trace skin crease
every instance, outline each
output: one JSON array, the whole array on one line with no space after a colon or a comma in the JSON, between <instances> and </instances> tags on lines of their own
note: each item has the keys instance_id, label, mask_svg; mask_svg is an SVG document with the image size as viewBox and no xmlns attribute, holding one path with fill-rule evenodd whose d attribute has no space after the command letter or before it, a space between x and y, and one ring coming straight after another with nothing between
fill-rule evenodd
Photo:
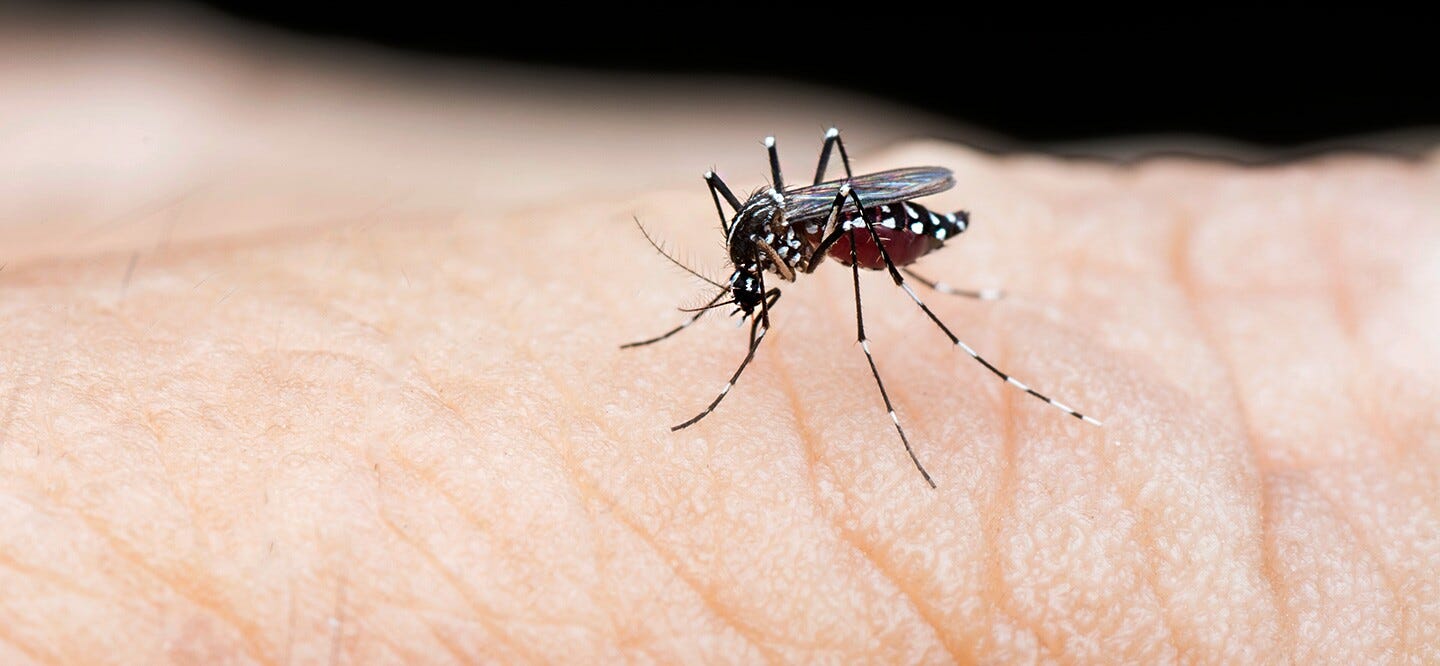
<instances>
[{"instance_id":1,"label":"skin crease","mask_svg":"<svg viewBox=\"0 0 1440 666\"><path fill-rule=\"evenodd\" d=\"M709 295L647 247L631 215L718 278L723 247L700 174L713 158L737 191L761 184L766 114L738 106L721 136L698 138L678 100L627 126L620 111L578 123L550 101L520 100L536 119L514 126L535 148L497 179L463 169L498 169L473 142L515 116L502 102L400 87L399 82L255 63L216 46L132 36L105 47L51 36L1 40L10 56L62 46L0 75L22 103L7 107L0 293L0 663L553 662L1434 663L1440 660L1440 349L1440 162L1342 154L1263 168L1172 157L1125 166L1031 155L993 156L943 142L894 143L897 125L877 115L843 123L859 172L926 163L954 169L959 185L926 205L971 211L972 228L914 267L924 275L966 288L1004 286L1008 299L983 304L915 289L966 343L1031 386L1106 422L1094 429L1003 384L949 343L882 273L861 275L867 332L902 422L939 488L927 488L900 447L857 343L849 272L833 263L785 289L758 358L713 416L677 434L667 429L705 406L743 355L744 333L713 316L660 345L622 352L617 345L661 333ZM799 99L776 130L791 181L811 170L822 132L809 123L834 101ZM56 113L127 94L123 118ZM438 99L475 112L470 120L425 124ZM547 187L578 158L617 166Z\"/></svg>"}]
</instances>

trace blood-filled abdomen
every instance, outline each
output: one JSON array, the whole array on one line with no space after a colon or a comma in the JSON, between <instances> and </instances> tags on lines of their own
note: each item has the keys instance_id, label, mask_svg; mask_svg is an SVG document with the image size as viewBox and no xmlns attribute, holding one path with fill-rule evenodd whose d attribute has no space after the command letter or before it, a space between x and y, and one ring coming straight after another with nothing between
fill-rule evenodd
<instances>
[{"instance_id":1,"label":"blood-filled abdomen","mask_svg":"<svg viewBox=\"0 0 1440 666\"><path fill-rule=\"evenodd\" d=\"M968 225L968 216L964 211L943 215L936 214L916 203L904 202L867 208L868 217L876 226L875 230L891 260L898 266L909 265L930 252L943 246L945 239L964 231ZM881 270L886 267L880 252L860 217L852 210L841 212L837 221L838 229L850 228L854 230L856 262L860 267L872 270ZM846 233L828 251L828 255L847 266L851 264L851 234ZM819 244L821 231L816 225L808 225L802 230L812 244Z\"/></svg>"}]
</instances>

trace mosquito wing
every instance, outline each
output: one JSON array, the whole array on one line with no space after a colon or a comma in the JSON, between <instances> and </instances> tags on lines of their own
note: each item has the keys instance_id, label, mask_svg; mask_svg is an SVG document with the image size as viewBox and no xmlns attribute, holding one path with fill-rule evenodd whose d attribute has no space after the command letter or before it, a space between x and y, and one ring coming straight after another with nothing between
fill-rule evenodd
<instances>
[{"instance_id":1,"label":"mosquito wing","mask_svg":"<svg viewBox=\"0 0 1440 666\"><path fill-rule=\"evenodd\" d=\"M952 171L941 167L913 167L891 170L858 176L849 180L835 180L816 185L797 188L784 193L784 207L786 218L792 222L808 218L827 216L841 185L849 182L866 208L904 201L942 192L955 186Z\"/></svg>"}]
</instances>

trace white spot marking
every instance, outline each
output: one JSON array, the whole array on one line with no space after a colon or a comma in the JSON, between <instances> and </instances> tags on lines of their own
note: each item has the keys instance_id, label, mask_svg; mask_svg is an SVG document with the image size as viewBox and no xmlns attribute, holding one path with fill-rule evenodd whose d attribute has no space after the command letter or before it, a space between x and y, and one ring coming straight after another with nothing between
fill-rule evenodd
<instances>
[{"instance_id":1,"label":"white spot marking","mask_svg":"<svg viewBox=\"0 0 1440 666\"><path fill-rule=\"evenodd\" d=\"M868 339L864 339L866 340L861 340L862 347L865 352L868 356L871 353L868 341Z\"/></svg>"},{"instance_id":2,"label":"white spot marking","mask_svg":"<svg viewBox=\"0 0 1440 666\"><path fill-rule=\"evenodd\" d=\"M1003 298L1003 291L999 289L987 289L980 291L979 296L982 300L997 300Z\"/></svg>"},{"instance_id":3,"label":"white spot marking","mask_svg":"<svg viewBox=\"0 0 1440 666\"><path fill-rule=\"evenodd\" d=\"M1023 383L1017 380L1012 377L1007 377L1006 381L1014 385L1022 390L1028 391L1029 387Z\"/></svg>"},{"instance_id":4,"label":"white spot marking","mask_svg":"<svg viewBox=\"0 0 1440 666\"><path fill-rule=\"evenodd\" d=\"M764 140L764 144L767 148L775 146L775 138L772 136L767 136Z\"/></svg>"},{"instance_id":5,"label":"white spot marking","mask_svg":"<svg viewBox=\"0 0 1440 666\"><path fill-rule=\"evenodd\" d=\"M935 232L935 237L940 240L944 240L947 234L946 230L942 227L938 227Z\"/></svg>"},{"instance_id":6,"label":"white spot marking","mask_svg":"<svg viewBox=\"0 0 1440 666\"><path fill-rule=\"evenodd\" d=\"M1090 423L1096 426L1102 426L1103 424L1099 421L1088 416L1082 415L1082 420Z\"/></svg>"},{"instance_id":7,"label":"white spot marking","mask_svg":"<svg viewBox=\"0 0 1440 666\"><path fill-rule=\"evenodd\" d=\"M728 382L721 388L720 394L723 395L727 393L732 387L732 382Z\"/></svg>"},{"instance_id":8,"label":"white spot marking","mask_svg":"<svg viewBox=\"0 0 1440 666\"><path fill-rule=\"evenodd\" d=\"M894 423L899 426L898 418L894 410L890 410L889 415Z\"/></svg>"},{"instance_id":9,"label":"white spot marking","mask_svg":"<svg viewBox=\"0 0 1440 666\"><path fill-rule=\"evenodd\" d=\"M949 213L947 214L946 215L946 219L952 223L956 221L956 217L954 213Z\"/></svg>"},{"instance_id":10,"label":"white spot marking","mask_svg":"<svg viewBox=\"0 0 1440 666\"><path fill-rule=\"evenodd\" d=\"M918 234L922 234L924 230L924 225L920 222L915 222L910 225L910 229L912 233Z\"/></svg>"},{"instance_id":11,"label":"white spot marking","mask_svg":"<svg viewBox=\"0 0 1440 666\"><path fill-rule=\"evenodd\" d=\"M911 219L919 219L919 214L913 207L907 204L903 207Z\"/></svg>"},{"instance_id":12,"label":"white spot marking","mask_svg":"<svg viewBox=\"0 0 1440 666\"><path fill-rule=\"evenodd\" d=\"M1050 403L1056 407L1061 409L1067 412L1075 413L1073 409L1068 406L1064 404L1054 400L1050 400Z\"/></svg>"},{"instance_id":13,"label":"white spot marking","mask_svg":"<svg viewBox=\"0 0 1440 666\"><path fill-rule=\"evenodd\" d=\"M851 188L849 183L841 184L840 190L840 194L843 196L849 194Z\"/></svg>"},{"instance_id":14,"label":"white spot marking","mask_svg":"<svg viewBox=\"0 0 1440 666\"><path fill-rule=\"evenodd\" d=\"M894 218L886 218L881 222L881 226L891 229L896 229L896 222Z\"/></svg>"},{"instance_id":15,"label":"white spot marking","mask_svg":"<svg viewBox=\"0 0 1440 666\"><path fill-rule=\"evenodd\" d=\"M709 180L713 179L715 175L713 171L706 171L703 177L707 180Z\"/></svg>"},{"instance_id":16,"label":"white spot marking","mask_svg":"<svg viewBox=\"0 0 1440 666\"><path fill-rule=\"evenodd\" d=\"M814 224L809 224L806 228L807 232L813 234L818 233L819 229L818 225Z\"/></svg>"},{"instance_id":17,"label":"white spot marking","mask_svg":"<svg viewBox=\"0 0 1440 666\"><path fill-rule=\"evenodd\" d=\"M887 205L882 205L881 207L881 211L885 213L890 213L890 207Z\"/></svg>"},{"instance_id":18,"label":"white spot marking","mask_svg":"<svg viewBox=\"0 0 1440 666\"><path fill-rule=\"evenodd\" d=\"M838 136L839 132L837 128L833 127L828 129L826 133L826 138L833 138Z\"/></svg>"},{"instance_id":19,"label":"white spot marking","mask_svg":"<svg viewBox=\"0 0 1440 666\"><path fill-rule=\"evenodd\" d=\"M958 345L971 356L977 359L980 357L975 351L962 341L957 341L956 345Z\"/></svg>"}]
</instances>

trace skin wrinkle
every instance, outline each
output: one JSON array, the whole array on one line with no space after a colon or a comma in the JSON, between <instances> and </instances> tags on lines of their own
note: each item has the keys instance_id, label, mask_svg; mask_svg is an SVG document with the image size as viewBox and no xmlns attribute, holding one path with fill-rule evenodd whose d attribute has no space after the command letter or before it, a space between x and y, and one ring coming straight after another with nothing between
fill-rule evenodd
<instances>
[{"instance_id":1,"label":"skin wrinkle","mask_svg":"<svg viewBox=\"0 0 1440 666\"><path fill-rule=\"evenodd\" d=\"M397 464L433 489L443 498L463 517L475 527L479 532L489 534L495 532L493 524L482 520L469 508L449 491L427 470L421 468L412 461L396 456L391 457ZM514 621L520 619L514 615L503 619ZM496 617L503 617L497 614Z\"/></svg>"},{"instance_id":2,"label":"skin wrinkle","mask_svg":"<svg viewBox=\"0 0 1440 666\"><path fill-rule=\"evenodd\" d=\"M1005 478L1009 509L998 511L998 519L992 519L995 532L990 542L993 553L992 587L996 591L992 602L998 611L1034 636L1041 651L1055 663L1065 664L1074 663L1072 659L1063 658L1068 653L1056 647L1054 638L1041 629L1033 618L1022 618L1005 591L1012 589L1005 577L1005 560L1000 537L1008 518L1014 518L1018 513L1018 492L1019 440L1015 423L1017 394L1001 385L999 396L1000 403L1001 445L1006 455Z\"/></svg>"},{"instance_id":3,"label":"skin wrinkle","mask_svg":"<svg viewBox=\"0 0 1440 666\"><path fill-rule=\"evenodd\" d=\"M151 436L153 443L152 451L161 469L162 476L173 498L185 511L191 530L196 533L200 532L199 522L196 517L196 510L192 500L182 493L177 476L171 468L164 451L165 441L150 412L142 408L132 382L123 382L122 385L130 400L133 411L142 417L137 420ZM143 343L143 336L137 336L137 330L132 319L117 311L112 313L111 320L120 322L129 333L133 343L136 347ZM131 272L127 271L126 283L127 288ZM132 258L130 265L132 271L135 263Z\"/></svg>"},{"instance_id":4,"label":"skin wrinkle","mask_svg":"<svg viewBox=\"0 0 1440 666\"><path fill-rule=\"evenodd\" d=\"M723 604L693 576L682 571L675 563L682 561L660 543L658 535L651 535L640 525L632 520L619 502L605 495L596 482L575 465L570 455L571 447L564 446L552 436L545 435L552 451L561 461L581 498L589 516L595 525L596 514L589 508L595 502L607 508L618 524L632 532L666 564L677 579L689 588L716 619L736 632L739 637L757 650L770 664L783 661L763 642L774 638L761 635L758 628L746 626L733 611ZM624 440L607 427L608 420L585 401L577 401L568 388L568 384L555 377L546 363L524 344L512 344L511 348L525 357L527 364L540 369L549 385L555 388L563 401L579 406L590 415L590 422L596 424L616 446ZM612 617L607 616L613 635L618 639L620 633ZM574 431L566 424L566 431Z\"/></svg>"},{"instance_id":5,"label":"skin wrinkle","mask_svg":"<svg viewBox=\"0 0 1440 666\"><path fill-rule=\"evenodd\" d=\"M1355 310L1349 287L1353 283L1339 254L1339 243L1334 231L1335 225L1322 225L1322 232L1308 239L1311 248L1327 268L1325 272L1330 279L1334 320L1351 350L1345 358L1360 360L1355 367L1360 368L1372 368L1369 350L1360 343L1354 316ZM1403 645L1409 635L1412 621L1408 609L1399 602L1405 598L1397 581L1397 573L1390 570L1392 565L1369 533L1358 528L1348 514L1335 510L1338 502L1324 490L1316 488L1315 492L1331 505L1334 512L1344 520L1353 538L1371 554L1397 608L1391 610L1390 617L1398 618L1395 653L1403 653ZM1367 410L1357 408L1355 412L1363 425L1385 443L1396 442L1387 426L1368 417ZM1349 373L1346 388L1350 395L1352 405L1361 405L1365 402L1357 399L1356 384L1360 371L1356 369Z\"/></svg>"},{"instance_id":6,"label":"skin wrinkle","mask_svg":"<svg viewBox=\"0 0 1440 666\"><path fill-rule=\"evenodd\" d=\"M565 470L572 479L591 528L596 576L599 583L599 593L617 607L615 595L608 582L601 559L602 548L598 514L594 510L595 504L600 504L616 514L623 515L613 498L605 496L595 483L574 463L572 455L573 448L547 437L551 450L560 460ZM526 344L512 343L511 348L524 355L529 364L539 367L550 385L555 387L561 394L563 399L584 407L584 403L574 403L572 394L566 390L566 385L555 378L548 368ZM620 626L615 620L613 613L602 613L612 636L617 643L625 641ZM592 421L604 429L605 419L600 419L594 409L584 409L592 414ZM613 432L606 432L612 444L618 446L620 441ZM573 434L573 429L566 425L566 430ZM622 519L621 524L634 528ZM638 534L644 540L646 535ZM605 604L596 604L603 608ZM569 441L576 441L572 436Z\"/></svg>"},{"instance_id":7,"label":"skin wrinkle","mask_svg":"<svg viewBox=\"0 0 1440 666\"><path fill-rule=\"evenodd\" d=\"M499 616L474 597L474 593L467 584L441 561L438 556L417 539L411 536L392 521L383 507L377 516L383 526L423 558L426 564L438 573L460 596L472 608L474 618L486 632L513 654L528 663L539 663L537 657L515 640L492 618Z\"/></svg>"},{"instance_id":8,"label":"skin wrinkle","mask_svg":"<svg viewBox=\"0 0 1440 666\"><path fill-rule=\"evenodd\" d=\"M1406 610L1400 603L1403 596L1393 574L1387 567L1387 560L1364 530L1360 529L1350 515L1341 509L1341 505L1330 495L1321 484L1315 484L1308 474L1299 480L1308 486L1311 492L1325 502L1329 511L1339 523L1345 527L1347 540L1357 548L1369 554L1375 574L1379 576L1386 590L1388 606L1385 617L1398 618L1395 634L1396 645L1392 646L1392 653L1397 655L1403 653L1403 641L1405 640L1407 623Z\"/></svg>"},{"instance_id":9,"label":"skin wrinkle","mask_svg":"<svg viewBox=\"0 0 1440 666\"><path fill-rule=\"evenodd\" d=\"M475 614L471 616L482 624L491 634L518 654L532 662L537 661L496 624L486 619L499 615L480 603L469 588L462 585L460 579L441 562L438 555L413 540L385 515L382 503L377 506L380 521L429 562L456 590L470 605ZM462 502L448 492L429 474L392 450L391 460L437 492L457 513L471 523L479 533L491 533L490 523L482 520ZM354 324L371 333L382 344L392 348L397 348L397 342L391 334L338 304L322 302L308 290L300 290L300 294L311 307L329 315L340 315L343 322ZM444 399L423 367L416 363L413 367L433 392L420 391L419 394L446 410L470 431L472 437L479 441L479 435L474 427L453 404ZM390 369L355 355L337 354L343 358L359 362L378 371L384 376L401 385L408 384ZM291 274L291 279L303 283L303 276ZM312 352L307 349L307 353L323 353L327 355L338 355L331 352Z\"/></svg>"},{"instance_id":10,"label":"skin wrinkle","mask_svg":"<svg viewBox=\"0 0 1440 666\"><path fill-rule=\"evenodd\" d=\"M109 531L98 518L89 517L82 511L75 511L74 515L110 546L115 555L135 566L137 570L162 583L202 609L207 609L214 616L224 621L237 631L247 656L262 664L273 664L274 660L264 653L259 634L261 628L248 622L216 600L185 584L185 580L177 575L162 572L145 561L144 556L134 551L129 545Z\"/></svg>"},{"instance_id":11,"label":"skin wrinkle","mask_svg":"<svg viewBox=\"0 0 1440 666\"><path fill-rule=\"evenodd\" d=\"M1179 641L1179 635L1169 615L1171 600L1158 582L1160 553L1156 549L1155 527L1140 499L1138 490L1126 493L1114 466L1106 456L1100 456L1101 464L1109 483L1121 497L1128 497L1128 508L1122 509L1136 524L1138 541L1144 554L1143 561L1148 570L1139 575L1151 592L1157 605L1157 616L1164 630L1163 639L1170 649L1170 657L1187 657L1186 651ZM1104 438L1100 433L1087 432L1084 436L1088 439Z\"/></svg>"},{"instance_id":12,"label":"skin wrinkle","mask_svg":"<svg viewBox=\"0 0 1440 666\"><path fill-rule=\"evenodd\" d=\"M418 653L400 644L396 640L391 638L383 631L373 631L366 637L372 637L380 643L382 647L401 659L400 663L434 662L434 655L429 653ZM472 656L466 659L455 662L457 663L478 663L478 658ZM447 647L446 643L437 638L435 642L443 647ZM426 622L427 630L432 636L436 635Z\"/></svg>"},{"instance_id":13,"label":"skin wrinkle","mask_svg":"<svg viewBox=\"0 0 1440 666\"><path fill-rule=\"evenodd\" d=\"M591 500L605 506L618 523L633 533L665 563L675 577L688 587L715 618L736 632L739 637L758 651L767 663L783 663L782 659L765 642L775 640L774 636L763 635L761 628L749 626L742 621L737 613L723 603L693 575L682 570L679 564L682 560L661 543L659 535L651 534L635 521L618 501L606 495L595 480L574 464L570 456L570 447L564 446L547 435L553 451L558 455L587 506ZM568 388L568 383L556 379L547 364L525 345L516 343L511 347L525 356L529 364L540 369L549 384L559 392L563 401L579 406L590 415L590 421L603 431L617 447L623 440L607 427L608 420L586 401L577 401ZM573 430L567 425L567 431Z\"/></svg>"},{"instance_id":14,"label":"skin wrinkle","mask_svg":"<svg viewBox=\"0 0 1440 666\"><path fill-rule=\"evenodd\" d=\"M3 550L0 550L0 565L16 572L30 576L37 580L58 588L73 595L88 597L102 601L107 604L116 604L130 612L136 612L136 607L132 604L127 603L121 598L114 598L97 591L70 581L55 571L20 561L11 556Z\"/></svg>"},{"instance_id":15,"label":"skin wrinkle","mask_svg":"<svg viewBox=\"0 0 1440 666\"><path fill-rule=\"evenodd\" d=\"M592 525L598 525L597 516L591 509L592 503L604 506L618 523L634 534L664 562L675 577L688 587L715 618L736 632L739 637L757 650L768 663L778 663L782 661L764 642L773 638L761 634L760 629L748 626L693 576L681 570L677 563L682 560L661 544L659 535L649 533L633 519L618 501L606 495L597 482L573 462L572 449L547 435L552 450L560 460L579 493ZM547 381L560 395L561 400L578 407L590 416L590 422L596 425L609 439L611 444L618 447L623 440L607 426L608 420L585 401L577 401L566 383L555 377L548 364L526 345L517 343L510 346L517 352L524 355L529 365L539 368ZM607 616L613 636L619 639L619 632L613 617ZM598 577L603 580L606 574L597 570ZM573 429L567 424L564 429L573 434Z\"/></svg>"},{"instance_id":16,"label":"skin wrinkle","mask_svg":"<svg viewBox=\"0 0 1440 666\"><path fill-rule=\"evenodd\" d=\"M478 656L466 653L460 646L456 644L437 626L422 615L423 622L430 634L440 646L455 658L455 663L463 664L479 662ZM415 663L422 659L422 655L407 656L405 661ZM398 654L406 655L406 651L402 650L398 645L392 643L391 648Z\"/></svg>"},{"instance_id":17,"label":"skin wrinkle","mask_svg":"<svg viewBox=\"0 0 1440 666\"><path fill-rule=\"evenodd\" d=\"M845 528L841 519L827 511L819 499L821 495L812 469L806 474L815 508L831 527L832 533L855 552L901 596L933 633L937 642L954 663L969 664L977 661L973 654L961 655L960 647L952 644L949 636L928 604L924 604L909 584L871 549L863 544L859 535ZM780 380L778 385L786 398L796 425L798 437L805 451L819 451L818 441L807 423L807 418L782 356L776 354L772 363ZM899 403L898 395L892 395L892 402Z\"/></svg>"},{"instance_id":18,"label":"skin wrinkle","mask_svg":"<svg viewBox=\"0 0 1440 666\"><path fill-rule=\"evenodd\" d=\"M481 519L463 502L446 489L432 473L392 451L391 458L395 463L438 493L460 515L473 525L480 533L489 534L496 532L492 523ZM540 661L536 656L519 649L519 644L506 633L498 622L485 622L498 637L533 664ZM488 617L502 618L508 621L519 620L517 616L506 617L489 609L473 598L473 592L467 587L456 587L457 591L478 611L489 612ZM443 406L451 405L441 398L438 388L421 367L421 374L436 392L435 396L425 395ZM461 585L461 579L447 568L437 568L452 584ZM479 434L457 409L454 414L471 432L479 443ZM438 567L443 567L438 555L426 549L421 552ZM400 534L399 529L389 517L382 517L393 530ZM420 549L424 547L415 542L407 541L413 548Z\"/></svg>"},{"instance_id":19,"label":"skin wrinkle","mask_svg":"<svg viewBox=\"0 0 1440 666\"><path fill-rule=\"evenodd\" d=\"M935 610L920 600L920 596L887 568L870 552L860 545L858 535L853 535L844 529L838 516L825 513L827 519L848 543L868 559L879 572L894 584L896 588L915 609L921 618L930 626L941 646L955 663L975 663L978 657L956 644L956 639L951 633L944 631L939 618L935 617ZM899 409L907 402L904 398L904 389L891 387L891 403L897 407L897 413L906 414L913 413L906 409ZM828 310L838 319L842 300L833 298L826 298L825 303ZM798 423L803 423L803 412L798 409L799 401L791 402ZM906 467L913 466L913 461L908 460L908 456L902 456ZM858 298L854 292L853 282L849 297ZM852 343L852 347L861 344L857 340ZM876 397L880 391L876 386ZM883 401L879 404L883 409Z\"/></svg>"},{"instance_id":20,"label":"skin wrinkle","mask_svg":"<svg viewBox=\"0 0 1440 666\"><path fill-rule=\"evenodd\" d=\"M1270 593L1272 606L1278 611L1282 636L1290 638L1289 654L1296 653L1297 618L1283 589L1284 582L1276 567L1275 542L1266 502L1270 482L1235 372L1233 363L1223 349L1207 317L1191 262L1196 217L1187 207L1181 207L1176 215L1170 250L1170 265L1173 269L1172 278L1179 287L1196 333L1210 355L1216 359L1229 389L1229 401L1251 457L1250 463L1257 472L1258 489L1254 494L1256 505L1254 514L1258 530L1264 578Z\"/></svg>"},{"instance_id":21,"label":"skin wrinkle","mask_svg":"<svg viewBox=\"0 0 1440 666\"><path fill-rule=\"evenodd\" d=\"M53 652L46 651L41 647L22 640L7 630L7 623L0 622L0 641L11 646L37 663L42 664L61 664L66 662L61 656Z\"/></svg>"},{"instance_id":22,"label":"skin wrinkle","mask_svg":"<svg viewBox=\"0 0 1440 666\"><path fill-rule=\"evenodd\" d=\"M443 642L447 652L465 657L456 663L474 663L480 658L476 655L468 654L451 640L431 616L442 615L468 625L473 624L473 618L467 614L438 606L413 603L417 600L399 599L383 592L375 604L388 604L414 612L414 617L418 618L432 637L436 637L437 643ZM393 652L404 657L406 663L415 663L423 661L426 653L411 649L409 645L403 646L388 637L387 631L372 628L370 633L356 632L364 636L373 636L384 643ZM410 640L406 642L413 646L416 641Z\"/></svg>"}]
</instances>

